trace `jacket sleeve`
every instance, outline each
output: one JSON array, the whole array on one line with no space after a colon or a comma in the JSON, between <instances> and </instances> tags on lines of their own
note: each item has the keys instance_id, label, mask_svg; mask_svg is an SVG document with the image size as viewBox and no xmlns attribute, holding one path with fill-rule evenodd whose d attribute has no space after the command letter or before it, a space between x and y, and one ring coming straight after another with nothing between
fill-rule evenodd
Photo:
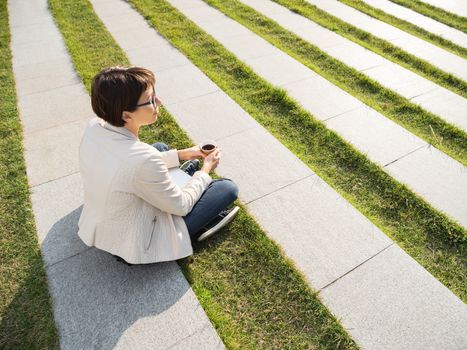
<instances>
[{"instance_id":1,"label":"jacket sleeve","mask_svg":"<svg viewBox=\"0 0 467 350\"><path fill-rule=\"evenodd\" d=\"M159 154L154 154L135 170L134 181L135 194L154 206L165 212L175 215L184 216L188 214L201 196L212 180L210 176L204 172L198 171L194 174L189 182L182 188L172 181L169 175L167 165Z\"/></svg>"},{"instance_id":2,"label":"jacket sleeve","mask_svg":"<svg viewBox=\"0 0 467 350\"><path fill-rule=\"evenodd\" d=\"M175 167L180 165L180 162L178 157L178 153L176 149L172 149L172 150L161 152L160 153L162 159L165 163L167 168L170 168Z\"/></svg>"}]
</instances>

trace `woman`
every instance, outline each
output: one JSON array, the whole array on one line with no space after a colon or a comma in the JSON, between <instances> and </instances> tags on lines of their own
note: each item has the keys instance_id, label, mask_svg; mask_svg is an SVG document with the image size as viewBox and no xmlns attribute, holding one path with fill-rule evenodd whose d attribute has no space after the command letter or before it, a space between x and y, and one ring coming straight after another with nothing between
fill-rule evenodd
<instances>
[{"instance_id":1,"label":"woman","mask_svg":"<svg viewBox=\"0 0 467 350\"><path fill-rule=\"evenodd\" d=\"M227 207L237 198L239 188L229 179L212 180L209 173L216 168L221 158L221 150L217 148L207 156L197 146L181 150L170 150L166 145L158 143L152 146L138 140L138 134L141 126L156 122L162 103L155 93L155 77L151 71L138 67L112 67L103 70L94 77L91 96L93 110L99 118L92 119L85 130L80 147L80 167L84 188L84 206L79 222L79 235L86 244L109 252L132 264L142 264L180 259L192 254L192 241L205 239L230 222L238 211L238 206L226 212ZM197 158L204 158L203 166L199 171L195 171L187 184L181 188L169 177L168 168L178 167L183 160L189 161L187 168L198 166Z\"/></svg>"}]
</instances>

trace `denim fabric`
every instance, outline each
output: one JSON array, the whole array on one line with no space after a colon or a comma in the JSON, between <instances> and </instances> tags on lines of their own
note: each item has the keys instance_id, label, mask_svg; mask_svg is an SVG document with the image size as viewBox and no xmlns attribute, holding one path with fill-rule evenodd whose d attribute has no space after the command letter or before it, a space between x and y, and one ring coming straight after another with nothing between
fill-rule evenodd
<instances>
[{"instance_id":1,"label":"denim fabric","mask_svg":"<svg viewBox=\"0 0 467 350\"><path fill-rule=\"evenodd\" d=\"M224 210L238 198L238 187L231 179L215 179L211 183L194 206L190 213L184 217L185 222L187 226L190 237L194 240L201 234L200 230L206 225L215 219L218 214ZM168 151L169 147L165 144L159 142L152 145L161 152Z\"/></svg>"}]
</instances>

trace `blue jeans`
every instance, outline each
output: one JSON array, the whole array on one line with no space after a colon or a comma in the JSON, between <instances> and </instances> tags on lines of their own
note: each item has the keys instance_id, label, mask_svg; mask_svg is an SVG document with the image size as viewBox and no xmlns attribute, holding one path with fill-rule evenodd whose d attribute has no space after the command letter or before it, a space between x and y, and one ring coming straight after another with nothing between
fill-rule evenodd
<instances>
[{"instance_id":1,"label":"blue jeans","mask_svg":"<svg viewBox=\"0 0 467 350\"><path fill-rule=\"evenodd\" d=\"M201 234L200 230L214 219L220 212L224 210L238 198L238 187L232 180L223 178L213 180L189 213L184 218L190 236L193 241ZM169 147L162 143L156 143L152 145L161 152L168 151Z\"/></svg>"}]
</instances>

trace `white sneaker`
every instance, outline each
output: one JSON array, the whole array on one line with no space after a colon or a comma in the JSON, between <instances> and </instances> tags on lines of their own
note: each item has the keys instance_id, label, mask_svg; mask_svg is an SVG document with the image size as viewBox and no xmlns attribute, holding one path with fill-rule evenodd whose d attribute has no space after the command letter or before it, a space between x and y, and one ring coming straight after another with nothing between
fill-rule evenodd
<instances>
[{"instance_id":1,"label":"white sneaker","mask_svg":"<svg viewBox=\"0 0 467 350\"><path fill-rule=\"evenodd\" d=\"M236 206L230 209L222 211L215 220L209 223L207 227L203 227L202 231L205 231L198 237L197 241L200 242L206 239L214 234L231 222L235 218L240 208Z\"/></svg>"}]
</instances>

